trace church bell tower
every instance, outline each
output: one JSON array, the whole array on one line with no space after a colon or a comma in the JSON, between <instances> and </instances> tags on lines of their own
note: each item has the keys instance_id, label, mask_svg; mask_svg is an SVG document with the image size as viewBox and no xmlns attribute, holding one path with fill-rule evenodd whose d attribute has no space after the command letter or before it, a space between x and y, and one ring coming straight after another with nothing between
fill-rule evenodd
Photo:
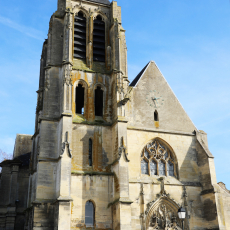
<instances>
[{"instance_id":1,"label":"church bell tower","mask_svg":"<svg viewBox=\"0 0 230 230\"><path fill-rule=\"evenodd\" d=\"M129 198L129 178L127 150L127 121L125 117L125 105L129 99L128 95L127 50L125 36L125 31L122 26L121 15L121 9L116 2L110 2L106 0L58 0L58 9L50 18L48 37L44 43L42 53L36 117L35 133L33 139L32 161L30 167L30 181L28 206L31 207L28 212L28 224L27 229L42 230L61 229L65 230L76 229L131 229L131 202Z\"/></svg>"},{"instance_id":2,"label":"church bell tower","mask_svg":"<svg viewBox=\"0 0 230 230\"><path fill-rule=\"evenodd\" d=\"M101 0L58 0L58 9L50 18L48 37L44 43L42 51L34 136L18 134L15 143L14 158L0 163L2 170L0 177L0 230L158 230L193 230L215 229L230 230L230 192L223 183L217 183L215 171L214 158L208 147L207 135L203 130L198 130L189 117L154 61L150 61L140 72L129 85L127 74L127 52L125 34L121 20L121 9L115 1ZM183 211L184 219L179 218L178 211Z\"/></svg>"}]
</instances>

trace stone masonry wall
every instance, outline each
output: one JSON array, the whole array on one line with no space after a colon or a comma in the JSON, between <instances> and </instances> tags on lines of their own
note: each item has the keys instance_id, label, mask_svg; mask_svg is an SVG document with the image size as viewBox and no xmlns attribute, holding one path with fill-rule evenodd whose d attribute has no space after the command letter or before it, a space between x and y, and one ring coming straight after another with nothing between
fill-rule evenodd
<instances>
[{"instance_id":1,"label":"stone masonry wall","mask_svg":"<svg viewBox=\"0 0 230 230\"><path fill-rule=\"evenodd\" d=\"M190 225L190 229L215 229L210 227L214 227L218 225L217 218L215 211L215 200L212 207L207 202L208 199L213 200L214 196L205 197L201 196L202 190L200 172L198 165L197 155L198 153L196 137L193 134L189 135L184 135L164 133L136 130L132 127L130 127L127 134L128 140L128 150L130 162L129 165L130 199L134 201L132 204L132 229L141 229L141 223L139 217L141 213L140 194L141 190L140 185L144 184L143 191L144 189L144 209L146 209L148 203L156 199L161 190L159 176L150 176L141 174L141 154L142 150L148 142L156 138L163 140L171 147L174 152L178 162L178 179L174 177L164 177L165 188L166 192L170 194L170 198L174 199L178 204L182 205L184 204L183 193L184 195L183 189L184 185L187 193L188 221ZM206 217L205 209L207 210L211 208L214 215L209 221ZM201 154L205 154L204 150ZM205 164L209 164L207 160Z\"/></svg>"},{"instance_id":2,"label":"stone masonry wall","mask_svg":"<svg viewBox=\"0 0 230 230\"><path fill-rule=\"evenodd\" d=\"M75 230L80 229L85 229L85 205L88 200L92 201L94 205L95 209L95 229L103 229L107 230L112 229L112 211L109 205L113 200L113 176L103 176L97 175L99 176L81 175L72 175L71 180L71 195L73 199L72 203L71 212L71 229Z\"/></svg>"}]
</instances>

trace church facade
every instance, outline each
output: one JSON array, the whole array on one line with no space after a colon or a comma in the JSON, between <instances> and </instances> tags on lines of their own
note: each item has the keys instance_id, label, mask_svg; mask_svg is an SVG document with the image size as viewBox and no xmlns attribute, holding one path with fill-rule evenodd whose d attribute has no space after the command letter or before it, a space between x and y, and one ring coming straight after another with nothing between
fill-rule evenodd
<instances>
[{"instance_id":1,"label":"church facade","mask_svg":"<svg viewBox=\"0 0 230 230\"><path fill-rule=\"evenodd\" d=\"M121 19L121 9L116 3L105 0L58 0L58 8L50 20L48 38L44 43L42 53L34 135L17 135L13 160L3 161L0 165L2 169L0 184L0 230L84 230L88 229L107 230L136 230L173 229L200 230L213 229L230 230L230 193L223 183L217 183L213 156L208 148L207 133L197 129L186 113L162 74L155 63L151 60L130 84L128 77L126 36ZM181 206L186 210L186 216L183 222L178 216L178 210Z\"/></svg>"}]
</instances>

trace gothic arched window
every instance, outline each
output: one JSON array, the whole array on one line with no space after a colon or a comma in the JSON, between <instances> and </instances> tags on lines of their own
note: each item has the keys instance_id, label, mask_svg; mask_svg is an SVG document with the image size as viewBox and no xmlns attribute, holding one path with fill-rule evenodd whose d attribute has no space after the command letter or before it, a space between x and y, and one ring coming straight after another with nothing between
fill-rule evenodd
<instances>
[{"instance_id":1,"label":"gothic arched window","mask_svg":"<svg viewBox=\"0 0 230 230\"><path fill-rule=\"evenodd\" d=\"M105 24L100 15L98 15L94 21L93 24L93 60L96 61L105 62Z\"/></svg>"},{"instance_id":2,"label":"gothic arched window","mask_svg":"<svg viewBox=\"0 0 230 230\"><path fill-rule=\"evenodd\" d=\"M84 86L83 88L82 84L78 84L78 86L76 88L76 95L75 93L76 97L75 99L76 105L76 113L79 114L84 114Z\"/></svg>"},{"instance_id":3,"label":"gothic arched window","mask_svg":"<svg viewBox=\"0 0 230 230\"><path fill-rule=\"evenodd\" d=\"M89 166L92 166L93 162L93 143L91 137L89 140Z\"/></svg>"},{"instance_id":4,"label":"gothic arched window","mask_svg":"<svg viewBox=\"0 0 230 230\"><path fill-rule=\"evenodd\" d=\"M157 139L153 141L152 141L144 147L141 157L141 173L144 174L150 175L167 176L172 176L177 177L176 168L176 159L174 159L174 156L170 150L162 142Z\"/></svg>"},{"instance_id":5,"label":"gothic arched window","mask_svg":"<svg viewBox=\"0 0 230 230\"><path fill-rule=\"evenodd\" d=\"M74 18L74 58L76 58L85 59L86 57L86 18L85 18L83 13L81 12L79 12Z\"/></svg>"},{"instance_id":6,"label":"gothic arched window","mask_svg":"<svg viewBox=\"0 0 230 230\"><path fill-rule=\"evenodd\" d=\"M103 116L103 91L100 86L97 86L96 90L95 88L95 116Z\"/></svg>"},{"instance_id":7,"label":"gothic arched window","mask_svg":"<svg viewBox=\"0 0 230 230\"><path fill-rule=\"evenodd\" d=\"M87 201L85 207L85 223L86 227L92 227L94 226L95 218L95 210L94 205L91 201Z\"/></svg>"}]
</instances>

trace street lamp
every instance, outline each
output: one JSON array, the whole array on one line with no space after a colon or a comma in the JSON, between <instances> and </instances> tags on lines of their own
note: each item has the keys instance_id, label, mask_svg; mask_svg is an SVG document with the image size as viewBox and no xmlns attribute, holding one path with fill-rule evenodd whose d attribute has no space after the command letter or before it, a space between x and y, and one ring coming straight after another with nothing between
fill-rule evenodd
<instances>
[{"instance_id":1,"label":"street lamp","mask_svg":"<svg viewBox=\"0 0 230 230\"><path fill-rule=\"evenodd\" d=\"M182 207L178 209L178 215L179 217L182 221L182 229L184 230L184 226L183 222L186 216L186 210Z\"/></svg>"}]
</instances>

